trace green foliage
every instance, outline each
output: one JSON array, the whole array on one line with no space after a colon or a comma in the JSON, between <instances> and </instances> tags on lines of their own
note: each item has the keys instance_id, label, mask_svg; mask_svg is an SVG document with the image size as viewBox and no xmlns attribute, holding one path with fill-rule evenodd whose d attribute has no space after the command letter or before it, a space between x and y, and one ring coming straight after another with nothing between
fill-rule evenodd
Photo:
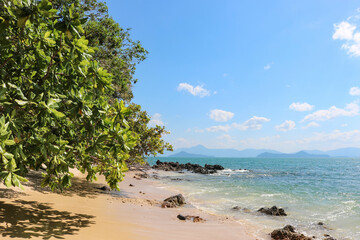
<instances>
[{"instance_id":1,"label":"green foliage","mask_svg":"<svg viewBox=\"0 0 360 240\"><path fill-rule=\"evenodd\" d=\"M29 0L9 0L0 2L0 113L1 117L0 126L0 144L1 148L0 179L8 186L20 186L20 181L25 181L24 177L29 169L46 169L42 186L50 186L52 190L71 186L71 174L68 169L77 168L86 173L88 180L94 180L96 173L104 174L111 188L117 188L117 183L123 179L123 172L127 170L125 161L130 157L129 151L134 148L139 138L138 134L131 130L127 120L132 113L131 109L125 107L122 101L114 100L109 104L111 98L116 92L112 75L99 64L93 57L96 51L85 37L85 31L83 27L87 20L84 16L79 1L69 5L67 0L56 4L46 0L39 1Z\"/></svg>"},{"instance_id":2,"label":"green foliage","mask_svg":"<svg viewBox=\"0 0 360 240\"><path fill-rule=\"evenodd\" d=\"M136 146L130 151L130 162L144 162L146 156L157 155L158 153L163 154L164 150L172 151L173 149L171 145L163 140L162 138L165 134L169 134L169 132L165 130L165 126L148 127L150 119L146 111L142 111L140 105L132 104L128 107L131 109L131 114L128 115L127 120L132 131L139 133L139 137L137 140Z\"/></svg>"}]
</instances>

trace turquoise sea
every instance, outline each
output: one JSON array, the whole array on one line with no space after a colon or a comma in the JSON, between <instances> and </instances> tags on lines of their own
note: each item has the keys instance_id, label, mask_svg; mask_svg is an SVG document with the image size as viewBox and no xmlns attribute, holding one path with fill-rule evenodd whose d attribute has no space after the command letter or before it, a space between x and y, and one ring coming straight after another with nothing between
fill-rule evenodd
<instances>
[{"instance_id":1,"label":"turquoise sea","mask_svg":"<svg viewBox=\"0 0 360 240\"><path fill-rule=\"evenodd\" d=\"M294 226L301 232L322 239L324 234L328 234L339 240L360 240L360 159L341 158L307 159L277 159L243 158L175 158L156 157L147 159L152 166L158 159L162 161L172 161L182 163L190 162L202 165L206 164L219 164L225 167L223 171L210 175L204 175L187 172L182 173L172 172L162 172L159 179L165 184L182 192L191 202L197 208L217 214L231 216L237 219L245 219L258 227L261 231L270 232L276 228L283 227L286 223ZM274 217L261 215L255 212L262 207L270 207L274 205L284 208L289 216L283 217ZM248 210L235 211L230 208L237 206ZM324 225L318 225L318 221L324 223Z\"/></svg>"}]
</instances>

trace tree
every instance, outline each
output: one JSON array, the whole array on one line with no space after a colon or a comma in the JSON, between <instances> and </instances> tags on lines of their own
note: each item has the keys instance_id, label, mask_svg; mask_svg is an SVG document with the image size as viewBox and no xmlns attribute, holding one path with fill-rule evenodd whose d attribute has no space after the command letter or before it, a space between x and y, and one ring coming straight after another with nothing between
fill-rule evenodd
<instances>
[{"instance_id":1,"label":"tree","mask_svg":"<svg viewBox=\"0 0 360 240\"><path fill-rule=\"evenodd\" d=\"M54 7L58 9L75 4L80 3L78 11L79 11L80 16L89 20L83 25L85 38L89 41L88 45L94 48L93 58L98 61L99 65L113 75L113 83L114 92L113 99L121 99L129 103L133 99L132 86L138 81L134 76L137 64L146 59L147 52L142 46L139 41L133 41L130 37L130 29L124 29L108 14L108 8L104 2L96 0L53 0L52 2Z\"/></svg>"},{"instance_id":2,"label":"tree","mask_svg":"<svg viewBox=\"0 0 360 240\"><path fill-rule=\"evenodd\" d=\"M141 45L139 41L133 41L130 37L129 29L123 29L109 16L107 6L103 2L95 0L81 0L81 14L89 19L84 26L85 35L89 42L89 46L94 47L95 52L93 56L103 68L113 75L113 83L114 92L112 100L121 99L129 103L133 98L132 87L137 81L134 75L137 64L145 59L148 53ZM140 105L132 103L129 107L132 111L127 118L131 130L139 135L135 148L130 151L130 161L144 162L146 156L162 154L164 150L168 150L172 151L172 146L161 138L168 133L163 126L149 127L150 118L147 112L142 110ZM78 0L66 0L67 4L74 3ZM65 2L62 0L58 0L58 6L60 2Z\"/></svg>"},{"instance_id":3,"label":"tree","mask_svg":"<svg viewBox=\"0 0 360 240\"><path fill-rule=\"evenodd\" d=\"M112 75L100 66L99 62L92 57L95 52L84 35L85 31L82 26L87 20L83 16L79 2L55 6L48 0L37 1L29 0L9 0L0 2L0 112L1 116L0 123L0 179L8 186L21 186L20 181L27 181L24 177L30 169L38 170L43 167L45 171L42 186L48 185L52 189L70 187L72 175L68 169L77 168L87 173L87 180L94 180L96 173L104 174L111 188L118 188L117 183L122 180L130 150L134 148L139 137L131 130L126 118L132 113L130 109L125 107L122 101L110 101L116 92Z\"/></svg>"},{"instance_id":4,"label":"tree","mask_svg":"<svg viewBox=\"0 0 360 240\"><path fill-rule=\"evenodd\" d=\"M141 163L145 161L145 157L152 155L163 154L164 150L172 151L173 149L172 145L164 141L162 138L165 134L169 134L169 132L165 130L164 126L149 127L150 119L146 111L142 111L140 105L134 104L130 104L129 108L132 112L126 117L129 124L131 130L137 133L139 137L134 148L129 152L130 156L130 162L139 162Z\"/></svg>"}]
</instances>

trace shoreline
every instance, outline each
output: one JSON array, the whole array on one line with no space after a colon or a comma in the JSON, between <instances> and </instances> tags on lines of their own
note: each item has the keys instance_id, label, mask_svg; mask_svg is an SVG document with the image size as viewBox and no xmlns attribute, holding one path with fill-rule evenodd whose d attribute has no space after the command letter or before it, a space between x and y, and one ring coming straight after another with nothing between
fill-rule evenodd
<instances>
[{"instance_id":1,"label":"shoreline","mask_svg":"<svg viewBox=\"0 0 360 240\"><path fill-rule=\"evenodd\" d=\"M179 239L212 239L269 240L270 236L264 233L262 237L254 235L259 234L256 228L244 221L240 222L229 217L223 217L205 212L194 207L190 203L178 208L160 208L161 203L165 198L180 193L165 187L156 180L143 178L133 178L139 171L132 171L125 173L124 181L119 184L120 192L113 191L109 192L97 189L105 185L104 177L99 177L98 181L90 183L86 181L83 175L77 171L73 171L75 175L72 188L61 193L54 193L46 188L40 188L40 173L32 172L29 176L29 183L24 184L24 190L10 188L0 185L0 232L3 239L53 239L61 237L65 239L135 239L154 240L174 238ZM177 214L199 216L207 221L201 223L195 223L189 220L183 221L177 219Z\"/></svg>"}]
</instances>

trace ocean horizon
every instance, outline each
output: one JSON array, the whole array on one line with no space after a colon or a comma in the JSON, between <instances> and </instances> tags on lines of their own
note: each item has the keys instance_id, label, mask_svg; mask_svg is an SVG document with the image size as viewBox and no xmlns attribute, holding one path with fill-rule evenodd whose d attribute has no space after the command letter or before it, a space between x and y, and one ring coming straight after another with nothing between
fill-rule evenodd
<instances>
[{"instance_id":1,"label":"ocean horizon","mask_svg":"<svg viewBox=\"0 0 360 240\"><path fill-rule=\"evenodd\" d=\"M281 159L259 158L187 158L165 157L151 157L147 159L151 166L158 160L170 162L205 164L221 164L225 169L215 174L203 175L185 171L181 173L177 172L160 172L160 181L172 188L182 192L194 207L215 214L229 216L239 220L244 219L258 227L259 231L268 232L288 224L295 226L297 230L309 236L323 237L327 234L339 240L356 240L360 239L360 183L360 158L297 158ZM283 208L289 216L283 217L267 216L257 213L258 208L275 206ZM241 210L232 210L237 205Z\"/></svg>"}]
</instances>

